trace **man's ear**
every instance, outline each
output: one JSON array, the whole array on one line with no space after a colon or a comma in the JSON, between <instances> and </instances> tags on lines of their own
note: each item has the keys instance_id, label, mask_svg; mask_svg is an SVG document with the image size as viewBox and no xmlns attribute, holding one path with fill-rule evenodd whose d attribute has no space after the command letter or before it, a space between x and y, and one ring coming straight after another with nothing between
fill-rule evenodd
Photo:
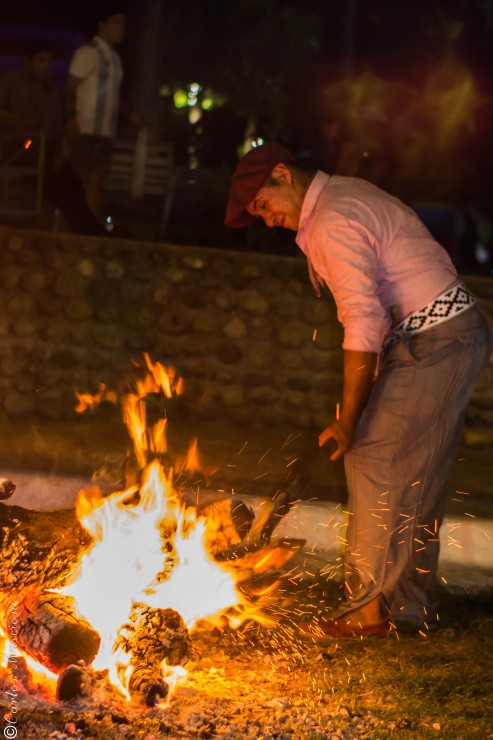
<instances>
[{"instance_id":1,"label":"man's ear","mask_svg":"<svg viewBox=\"0 0 493 740\"><path fill-rule=\"evenodd\" d=\"M271 176L280 184L285 181L287 184L291 184L292 180L292 174L288 167L283 163L278 163L271 172Z\"/></svg>"}]
</instances>

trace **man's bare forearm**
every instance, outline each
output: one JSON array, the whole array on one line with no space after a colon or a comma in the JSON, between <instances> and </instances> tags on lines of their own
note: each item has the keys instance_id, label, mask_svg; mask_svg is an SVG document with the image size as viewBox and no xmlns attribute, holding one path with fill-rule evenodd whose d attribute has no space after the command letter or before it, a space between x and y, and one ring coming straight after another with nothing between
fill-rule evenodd
<instances>
[{"instance_id":1,"label":"man's bare forearm","mask_svg":"<svg viewBox=\"0 0 493 740\"><path fill-rule=\"evenodd\" d=\"M331 460L336 460L350 450L358 422L367 403L372 387L377 359L377 354L373 353L344 350L344 380L342 406L340 415L330 426L323 430L319 436L319 443L322 447L331 437L337 442L338 448L330 457Z\"/></svg>"},{"instance_id":2,"label":"man's bare forearm","mask_svg":"<svg viewBox=\"0 0 493 740\"><path fill-rule=\"evenodd\" d=\"M377 359L377 353L348 350L344 350L344 380L342 405L340 419L355 428L367 403L373 383Z\"/></svg>"}]
</instances>

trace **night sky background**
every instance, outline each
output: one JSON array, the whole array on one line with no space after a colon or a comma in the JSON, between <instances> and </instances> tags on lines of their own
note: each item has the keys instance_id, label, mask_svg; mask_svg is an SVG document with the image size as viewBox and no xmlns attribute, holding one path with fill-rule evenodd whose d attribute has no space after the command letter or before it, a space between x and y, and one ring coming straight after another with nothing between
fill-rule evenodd
<instances>
[{"instance_id":1,"label":"night sky background","mask_svg":"<svg viewBox=\"0 0 493 740\"><path fill-rule=\"evenodd\" d=\"M371 64L375 69L397 77L419 74L426 65L436 63L443 49L443 24L460 24L462 28L457 46L459 52L485 84L491 85L493 54L493 0L352 0L291 0L273 3L269 0L259 3L255 0L247 3L224 0L161 0L166 13L186 12L191 6L200 9L208 19L206 41L213 47L216 41L211 31L220 29L225 7L231 5L237 9L238 22L242 23L242 6L250 5L267 8L272 5L279 7L291 6L314 16L317 28L319 60L336 65L344 53L345 35L345 18L352 8L355 16L354 49L358 64ZM103 7L121 8L137 16L146 1L100 2L71 3L64 0L23 0L22 2L3 4L0 22L77 28L90 35L94 29L95 9ZM248 34L248 26L243 31Z\"/></svg>"}]
</instances>

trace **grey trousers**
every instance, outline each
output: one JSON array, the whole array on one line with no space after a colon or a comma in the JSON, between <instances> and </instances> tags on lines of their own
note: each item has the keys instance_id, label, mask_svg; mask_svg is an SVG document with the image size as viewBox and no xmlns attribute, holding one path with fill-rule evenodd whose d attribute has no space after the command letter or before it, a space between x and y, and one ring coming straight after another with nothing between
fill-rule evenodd
<instances>
[{"instance_id":1,"label":"grey trousers","mask_svg":"<svg viewBox=\"0 0 493 740\"><path fill-rule=\"evenodd\" d=\"M392 619L406 620L415 624L434 620L437 616L436 576L439 552L439 531L443 517L445 488L460 439L466 408L476 381L491 353L492 337L485 318L476 305L458 316L426 331L400 339L391 350L385 365L375 382L369 401L358 426L353 447L344 457L349 497L349 517L345 559L346 581L346 603L338 613L343 614L360 608L379 596Z\"/></svg>"}]
</instances>

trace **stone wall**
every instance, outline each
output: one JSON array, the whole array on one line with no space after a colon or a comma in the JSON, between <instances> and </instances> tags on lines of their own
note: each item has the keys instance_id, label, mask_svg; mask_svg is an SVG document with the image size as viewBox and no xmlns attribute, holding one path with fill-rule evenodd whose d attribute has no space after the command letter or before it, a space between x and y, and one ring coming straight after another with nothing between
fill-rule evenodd
<instances>
[{"instance_id":1,"label":"stone wall","mask_svg":"<svg viewBox=\"0 0 493 740\"><path fill-rule=\"evenodd\" d=\"M248 426L282 425L298 428L321 428L333 415L341 391L342 335L332 298L316 299L310 286L304 259L180 246L162 245L0 228L0 240L2 259L0 305L0 413L9 419L72 419L76 392L94 392L101 381L111 387L121 383L135 361L148 351L153 360L175 366L185 379L184 409L192 414L223 418ZM469 411L475 427L486 428L493 419L493 365L484 374ZM493 319L493 280L472 277L468 281Z\"/></svg>"}]
</instances>

